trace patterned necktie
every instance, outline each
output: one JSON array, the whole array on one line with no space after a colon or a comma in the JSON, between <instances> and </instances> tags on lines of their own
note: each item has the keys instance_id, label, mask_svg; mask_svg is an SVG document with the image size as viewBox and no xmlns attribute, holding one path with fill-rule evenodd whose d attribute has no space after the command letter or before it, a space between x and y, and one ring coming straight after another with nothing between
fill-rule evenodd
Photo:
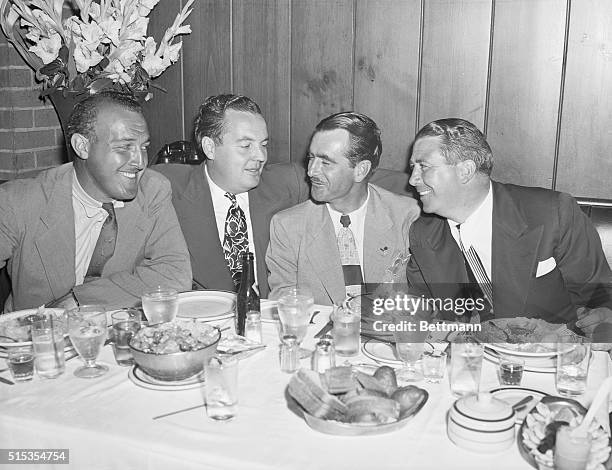
<instances>
[{"instance_id":1,"label":"patterned necktie","mask_svg":"<svg viewBox=\"0 0 612 470\"><path fill-rule=\"evenodd\" d=\"M242 268L241 263L241 255L248 250L248 235L246 219L244 212L237 203L236 196L230 193L225 193L225 196L231 201L231 205L227 213L225 224L223 246L224 255L226 262L231 274L234 285L237 286L240 282Z\"/></svg>"},{"instance_id":2,"label":"patterned necktie","mask_svg":"<svg viewBox=\"0 0 612 470\"><path fill-rule=\"evenodd\" d=\"M467 272L471 283L475 283L482 291L484 298L488 301L489 305L486 306L487 310L493 305L492 284L490 279L486 271L478 254L471 244L469 250L466 250L462 242L460 225L455 226L458 231L460 248L463 254Z\"/></svg>"},{"instance_id":3,"label":"patterned necktie","mask_svg":"<svg viewBox=\"0 0 612 470\"><path fill-rule=\"evenodd\" d=\"M108 214L101 228L99 236L90 261L84 282L100 277L103 269L107 261L111 258L114 253L115 249L117 234L117 223L113 203L103 203L102 207Z\"/></svg>"},{"instance_id":4,"label":"patterned necktie","mask_svg":"<svg viewBox=\"0 0 612 470\"><path fill-rule=\"evenodd\" d=\"M337 241L344 277L347 296L361 295L361 285L363 281L358 252L353 233L349 226L351 222L349 215L341 215L340 220L342 226L337 233Z\"/></svg>"}]
</instances>

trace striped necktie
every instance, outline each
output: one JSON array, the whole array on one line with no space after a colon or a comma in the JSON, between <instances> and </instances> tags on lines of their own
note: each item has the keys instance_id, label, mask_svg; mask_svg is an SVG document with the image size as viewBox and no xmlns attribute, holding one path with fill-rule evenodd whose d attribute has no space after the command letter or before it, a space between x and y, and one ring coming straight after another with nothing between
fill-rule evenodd
<instances>
[{"instance_id":1,"label":"striped necktie","mask_svg":"<svg viewBox=\"0 0 612 470\"><path fill-rule=\"evenodd\" d=\"M486 300L490 303L489 307L493 305L492 284L490 279L477 252L471 244L468 250L466 250L462 241L460 223L456 227L458 231L459 244L464 257L466 268L471 283L475 281L482 291Z\"/></svg>"},{"instance_id":2,"label":"striped necktie","mask_svg":"<svg viewBox=\"0 0 612 470\"><path fill-rule=\"evenodd\" d=\"M248 235L246 219L244 212L238 204L235 195L231 193L225 193L225 196L230 200L231 205L227 213L224 230L223 248L225 260L230 271L233 283L236 287L240 282L242 269L241 260L241 255L248 250Z\"/></svg>"},{"instance_id":3,"label":"striped necktie","mask_svg":"<svg viewBox=\"0 0 612 470\"><path fill-rule=\"evenodd\" d=\"M341 215L340 220L342 227L338 230L337 237L337 242L344 276L346 292L347 296L352 296L361 295L361 285L363 281L358 250L355 241L353 233L349 226L351 222L349 215Z\"/></svg>"},{"instance_id":4,"label":"striped necktie","mask_svg":"<svg viewBox=\"0 0 612 470\"><path fill-rule=\"evenodd\" d=\"M102 203L102 209L106 211L108 214L101 228L99 236L91 258L85 278L85 283L101 276L104 267L107 261L111 258L114 253L115 249L117 234L117 223L113 203Z\"/></svg>"}]
</instances>

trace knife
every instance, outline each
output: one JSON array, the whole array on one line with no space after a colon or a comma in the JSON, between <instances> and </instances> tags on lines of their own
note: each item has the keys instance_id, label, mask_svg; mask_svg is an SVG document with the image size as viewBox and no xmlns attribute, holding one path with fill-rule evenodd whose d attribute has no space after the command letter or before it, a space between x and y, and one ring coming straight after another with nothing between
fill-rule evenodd
<instances>
[{"instance_id":1,"label":"knife","mask_svg":"<svg viewBox=\"0 0 612 470\"><path fill-rule=\"evenodd\" d=\"M0 377L0 382L10 385L14 385L14 382L11 381L2 377Z\"/></svg>"}]
</instances>

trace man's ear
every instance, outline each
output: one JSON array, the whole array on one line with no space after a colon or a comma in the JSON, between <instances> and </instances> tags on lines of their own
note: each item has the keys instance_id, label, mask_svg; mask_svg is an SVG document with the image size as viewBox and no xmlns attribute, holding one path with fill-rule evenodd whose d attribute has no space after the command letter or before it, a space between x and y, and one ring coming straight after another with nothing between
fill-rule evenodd
<instances>
[{"instance_id":1,"label":"man's ear","mask_svg":"<svg viewBox=\"0 0 612 470\"><path fill-rule=\"evenodd\" d=\"M89 139L80 133L76 133L71 136L71 145L75 152L78 157L83 160L87 160L89 155L89 145L90 147Z\"/></svg>"},{"instance_id":2,"label":"man's ear","mask_svg":"<svg viewBox=\"0 0 612 470\"><path fill-rule=\"evenodd\" d=\"M214 160L215 156L215 150L216 146L213 140L209 137L206 136L202 138L201 143L202 148L206 157L212 160Z\"/></svg>"},{"instance_id":3,"label":"man's ear","mask_svg":"<svg viewBox=\"0 0 612 470\"><path fill-rule=\"evenodd\" d=\"M466 183L470 181L476 175L477 171L476 163L472 160L465 160L457 163L456 167L458 172L459 178L462 183Z\"/></svg>"},{"instance_id":4,"label":"man's ear","mask_svg":"<svg viewBox=\"0 0 612 470\"><path fill-rule=\"evenodd\" d=\"M371 161L367 160L362 160L355 165L354 172L354 176L355 182L362 182L368 175L370 171L371 165Z\"/></svg>"}]
</instances>

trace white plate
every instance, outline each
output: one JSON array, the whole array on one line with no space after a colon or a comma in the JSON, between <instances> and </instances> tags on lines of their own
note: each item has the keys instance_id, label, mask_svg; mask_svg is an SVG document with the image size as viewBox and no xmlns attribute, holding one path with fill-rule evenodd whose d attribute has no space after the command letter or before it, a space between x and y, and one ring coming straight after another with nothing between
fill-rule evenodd
<instances>
[{"instance_id":1,"label":"white plate","mask_svg":"<svg viewBox=\"0 0 612 470\"><path fill-rule=\"evenodd\" d=\"M201 321L209 321L220 320L233 317L236 304L236 293L225 291L203 290L180 293L178 297L178 303L179 305L177 317L191 319Z\"/></svg>"},{"instance_id":2,"label":"white plate","mask_svg":"<svg viewBox=\"0 0 612 470\"><path fill-rule=\"evenodd\" d=\"M395 347L388 343L384 343L370 339L362 343L361 349L364 355L377 362L390 365L400 366L404 365L402 361L398 359L395 353ZM432 344L426 343L424 350L429 351L433 350Z\"/></svg>"},{"instance_id":3,"label":"white plate","mask_svg":"<svg viewBox=\"0 0 612 470\"><path fill-rule=\"evenodd\" d=\"M38 308L34 309L29 309L17 311L0 315L0 335L5 334L4 327L2 324L12 320L34 314L38 313ZM0 337L0 346L5 347L9 347L28 346L32 344L32 341L12 342ZM58 315L63 315L66 310L63 309L48 308L50 309L45 309L45 312L52 312Z\"/></svg>"},{"instance_id":4,"label":"white plate","mask_svg":"<svg viewBox=\"0 0 612 470\"><path fill-rule=\"evenodd\" d=\"M202 387L204 383L204 374L202 373L190 378L180 381L161 381L150 376L137 366L133 366L128 373L128 377L137 385L141 387L153 390L166 391L178 391Z\"/></svg>"},{"instance_id":5,"label":"white plate","mask_svg":"<svg viewBox=\"0 0 612 470\"><path fill-rule=\"evenodd\" d=\"M500 353L510 355L523 357L528 358L553 358L557 355L555 350L544 351L538 352L527 351L515 349L505 346L505 343L486 343L486 346Z\"/></svg>"},{"instance_id":6,"label":"white plate","mask_svg":"<svg viewBox=\"0 0 612 470\"><path fill-rule=\"evenodd\" d=\"M495 397L504 401L511 406L518 402L522 399L530 395L534 398L522 408L516 412L515 419L515 424L521 424L526 416L539 402L544 397L549 394L533 389L518 387L505 386L490 390L489 392Z\"/></svg>"},{"instance_id":7,"label":"white plate","mask_svg":"<svg viewBox=\"0 0 612 470\"><path fill-rule=\"evenodd\" d=\"M524 371L543 373L554 373L556 370L556 364L553 360L549 365L535 365L526 359L524 367ZM496 364L498 363L499 359L498 355L487 348L485 348L484 357L488 360Z\"/></svg>"},{"instance_id":8,"label":"white plate","mask_svg":"<svg viewBox=\"0 0 612 470\"><path fill-rule=\"evenodd\" d=\"M262 322L270 323L274 323L278 321L278 310L277 308L278 302L273 300L260 300L260 306L261 318Z\"/></svg>"}]
</instances>

